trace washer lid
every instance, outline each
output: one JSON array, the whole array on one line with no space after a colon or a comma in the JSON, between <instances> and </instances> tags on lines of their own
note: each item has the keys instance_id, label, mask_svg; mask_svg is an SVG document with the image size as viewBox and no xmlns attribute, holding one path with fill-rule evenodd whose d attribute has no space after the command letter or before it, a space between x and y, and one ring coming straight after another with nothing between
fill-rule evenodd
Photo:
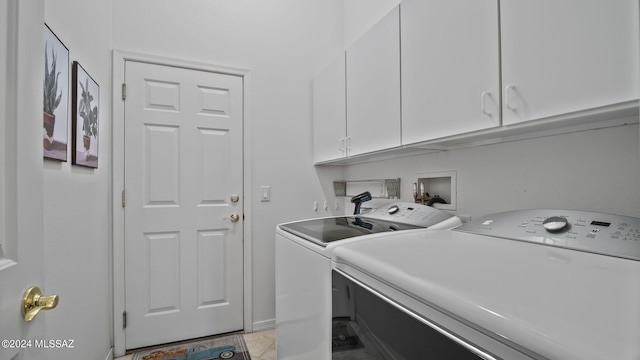
<instances>
[{"instance_id":1,"label":"washer lid","mask_svg":"<svg viewBox=\"0 0 640 360\"><path fill-rule=\"evenodd\" d=\"M324 247L333 242L340 240L379 233L393 231L426 228L436 229L441 228L452 228L461 224L459 218L444 211L423 205L405 202L391 202L369 213L360 215L350 216L318 218L287 223L279 225L279 228L290 233Z\"/></svg>"},{"instance_id":2,"label":"washer lid","mask_svg":"<svg viewBox=\"0 0 640 360\"><path fill-rule=\"evenodd\" d=\"M381 235L366 242L357 242L336 247L333 256L335 266L355 277L367 274L358 280L365 282L369 276L398 290L402 295L392 300L409 307L411 298L462 321L483 332L516 344L549 359L584 360L638 360L640 353L640 262L530 243L453 231L437 230L433 231L417 231Z\"/></svg>"}]
</instances>

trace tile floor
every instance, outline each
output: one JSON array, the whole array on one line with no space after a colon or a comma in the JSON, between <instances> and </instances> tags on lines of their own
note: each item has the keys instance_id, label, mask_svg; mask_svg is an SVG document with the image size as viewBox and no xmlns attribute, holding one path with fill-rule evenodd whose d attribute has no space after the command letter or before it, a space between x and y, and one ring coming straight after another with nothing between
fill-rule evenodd
<instances>
[{"instance_id":1,"label":"tile floor","mask_svg":"<svg viewBox=\"0 0 640 360\"><path fill-rule=\"evenodd\" d=\"M250 353L252 360L276 360L276 334L275 329L251 333L243 335L246 344ZM125 355L125 356L116 358L115 360L131 360L132 355Z\"/></svg>"},{"instance_id":2,"label":"tile floor","mask_svg":"<svg viewBox=\"0 0 640 360\"><path fill-rule=\"evenodd\" d=\"M245 334L244 339L250 353L252 360L276 360L276 334L275 329L270 330Z\"/></svg>"}]
</instances>

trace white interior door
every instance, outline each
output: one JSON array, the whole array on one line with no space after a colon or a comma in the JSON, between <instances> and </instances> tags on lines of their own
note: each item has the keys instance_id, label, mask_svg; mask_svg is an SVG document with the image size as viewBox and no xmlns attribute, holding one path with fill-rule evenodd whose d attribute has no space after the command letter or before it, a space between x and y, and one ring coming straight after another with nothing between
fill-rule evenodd
<instances>
[{"instance_id":1,"label":"white interior door","mask_svg":"<svg viewBox=\"0 0 640 360\"><path fill-rule=\"evenodd\" d=\"M238 76L130 61L125 62L127 96L125 103L125 296L127 319L125 342L129 349L243 329L243 228L242 169L243 79Z\"/></svg>"},{"instance_id":2,"label":"white interior door","mask_svg":"<svg viewBox=\"0 0 640 360\"><path fill-rule=\"evenodd\" d=\"M34 96L34 84L42 84L41 72L35 73L32 69L41 69L42 59L29 52L43 44L43 5L36 2L2 1L0 5L0 76L2 80L0 87L0 174L0 359L48 359L52 358L43 347L46 315L41 313L29 323L24 320L21 313L21 300L26 289L31 286L37 286L47 295L51 295L44 286L44 256L42 172L42 143L35 135L42 125L42 97ZM17 46L18 36L22 42ZM55 336L55 328L51 333Z\"/></svg>"}]
</instances>

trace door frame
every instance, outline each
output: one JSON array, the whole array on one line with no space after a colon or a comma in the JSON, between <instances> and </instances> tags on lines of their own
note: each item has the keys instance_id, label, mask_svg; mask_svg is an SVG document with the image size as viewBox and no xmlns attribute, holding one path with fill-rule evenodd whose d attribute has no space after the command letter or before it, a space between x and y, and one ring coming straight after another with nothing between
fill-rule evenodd
<instances>
[{"instance_id":1,"label":"door frame","mask_svg":"<svg viewBox=\"0 0 640 360\"><path fill-rule=\"evenodd\" d=\"M124 120L125 108L122 99L122 85L125 81L125 61L132 61L239 76L243 78L243 200L244 214L243 229L244 233L243 246L243 298L244 332L253 332L252 299L252 236L251 230L252 208L251 204L252 194L251 153L249 145L251 141L251 117L249 111L250 98L248 89L251 89L251 71L247 69L211 64L123 50L113 50L112 132L112 151L113 161L112 190L113 272L113 335L115 356L125 355L126 347L125 331L123 327L123 313L125 309L125 275L124 210L122 206L122 192L124 188Z\"/></svg>"}]
</instances>

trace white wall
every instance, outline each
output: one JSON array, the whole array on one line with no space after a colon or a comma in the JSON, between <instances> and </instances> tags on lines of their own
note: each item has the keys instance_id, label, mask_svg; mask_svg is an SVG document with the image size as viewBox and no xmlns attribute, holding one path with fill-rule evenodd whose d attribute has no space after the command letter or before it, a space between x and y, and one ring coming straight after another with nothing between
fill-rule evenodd
<instances>
[{"instance_id":1,"label":"white wall","mask_svg":"<svg viewBox=\"0 0 640 360\"><path fill-rule=\"evenodd\" d=\"M109 1L91 0L58 0L45 2L45 20L70 51L70 61L78 61L100 86L99 120L99 161L98 170L71 165L72 146L68 148L68 162L44 160L44 212L46 288L60 296L60 302L56 309L47 313L47 339L74 339L74 349L57 349L50 359L106 359L112 346L111 277L111 223L110 218L111 144L111 5ZM68 138L71 143L71 120L68 121Z\"/></svg>"},{"instance_id":2,"label":"white wall","mask_svg":"<svg viewBox=\"0 0 640 360\"><path fill-rule=\"evenodd\" d=\"M246 216L251 225L253 248L253 321L256 328L275 325L274 228L280 222L319 215L311 209L314 201L322 201L323 197L312 161L311 106L311 78L343 50L343 1L291 0L255 1L243 0L196 0L180 1L158 0L113 0L113 48L213 64L250 69L251 83L247 112L248 132L252 143L246 166L255 198L244 200L249 202L253 211ZM258 197L260 185L271 185L271 202L260 202Z\"/></svg>"},{"instance_id":3,"label":"white wall","mask_svg":"<svg viewBox=\"0 0 640 360\"><path fill-rule=\"evenodd\" d=\"M273 201L265 203L249 198L253 212L247 216L253 232L253 319L257 327L274 325L274 227L279 222L320 215L312 209L313 202L323 200L316 171L312 165L311 126L311 77L343 50L343 26L343 1L284 0L267 2L190 0L181 2L141 0L131 1L63 0L45 3L45 20L70 50L70 59L79 61L100 85L100 133L99 168L95 170L73 166L68 162L44 161L44 211L46 287L61 295L57 310L48 313L47 337L75 339L75 349L57 351L54 357L70 359L107 359L112 344L111 285L112 236L111 231L111 49L120 49L209 63L250 69L252 78L247 114L252 150L245 165L256 194L260 185L271 185Z\"/></svg>"},{"instance_id":4,"label":"white wall","mask_svg":"<svg viewBox=\"0 0 640 360\"><path fill-rule=\"evenodd\" d=\"M346 170L346 179L355 180L371 178L401 178L401 195L403 200L412 201L412 184L417 178L418 173L457 170L457 214L475 216L514 209L539 208L574 209L611 213L640 217L640 181L638 124L605 129L586 131L436 153L366 164L349 166Z\"/></svg>"}]
</instances>

